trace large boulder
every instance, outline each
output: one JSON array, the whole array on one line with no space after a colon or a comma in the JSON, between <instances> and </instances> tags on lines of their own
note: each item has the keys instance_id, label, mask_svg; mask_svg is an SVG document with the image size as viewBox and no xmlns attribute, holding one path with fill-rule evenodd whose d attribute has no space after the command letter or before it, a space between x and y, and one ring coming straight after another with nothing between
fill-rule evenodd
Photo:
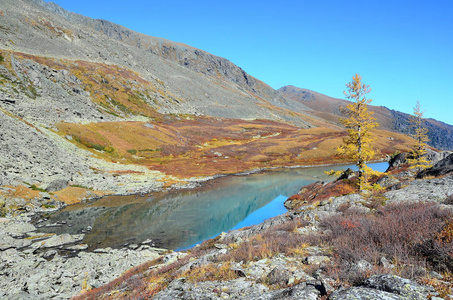
<instances>
[{"instance_id":1,"label":"large boulder","mask_svg":"<svg viewBox=\"0 0 453 300\"><path fill-rule=\"evenodd\" d=\"M453 172L453 153L443 159L437 162L433 167L426 169L422 171L417 174L417 178L423 178L428 176L432 176L437 177L437 176L446 175Z\"/></svg>"},{"instance_id":2,"label":"large boulder","mask_svg":"<svg viewBox=\"0 0 453 300\"><path fill-rule=\"evenodd\" d=\"M408 299L427 299L428 295L435 295L436 293L433 287L421 285L413 281L394 275L374 275L365 281L365 285L368 287L402 296Z\"/></svg>"},{"instance_id":3,"label":"large boulder","mask_svg":"<svg viewBox=\"0 0 453 300\"><path fill-rule=\"evenodd\" d=\"M61 190L67 187L68 187L68 181L64 179L58 179L54 180L44 189L49 192L53 192Z\"/></svg>"},{"instance_id":4,"label":"large boulder","mask_svg":"<svg viewBox=\"0 0 453 300\"><path fill-rule=\"evenodd\" d=\"M402 153L400 153L392 157L389 161L389 166L386 171L387 172L396 168L402 164L407 163L408 153L404 152Z\"/></svg>"},{"instance_id":5,"label":"large boulder","mask_svg":"<svg viewBox=\"0 0 453 300\"><path fill-rule=\"evenodd\" d=\"M445 151L437 152L432 150L428 148L426 154L424 155L429 162L433 165L443 160L452 154L453 154L453 152L449 151ZM407 163L407 159L413 158L411 153L404 152L398 154L392 158L391 158L389 162L389 166L386 172L394 169L403 164Z\"/></svg>"}]
</instances>

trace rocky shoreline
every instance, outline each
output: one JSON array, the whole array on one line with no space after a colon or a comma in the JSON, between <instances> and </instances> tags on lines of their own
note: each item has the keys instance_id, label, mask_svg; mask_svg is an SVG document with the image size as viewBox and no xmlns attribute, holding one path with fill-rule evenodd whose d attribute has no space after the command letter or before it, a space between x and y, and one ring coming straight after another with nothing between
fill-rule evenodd
<instances>
[{"instance_id":1,"label":"rocky shoreline","mask_svg":"<svg viewBox=\"0 0 453 300\"><path fill-rule=\"evenodd\" d=\"M84 235L80 234L71 235L67 234L57 235L49 233L38 233L36 227L31 223L33 215L28 213L24 213L14 217L0 218L0 274L3 278L0 282L0 299L68 299L84 290L89 289L105 284L119 276L124 272L134 266L160 257L170 251L151 247L147 241L133 249L128 248L120 249L97 249L92 252L85 252L88 246L82 243Z\"/></svg>"},{"instance_id":2,"label":"rocky shoreline","mask_svg":"<svg viewBox=\"0 0 453 300\"><path fill-rule=\"evenodd\" d=\"M125 276L119 278L120 283L90 294L90 297L101 297L107 299L122 299L139 298L152 290L154 281L160 282L159 292L153 294L152 299L311 299L430 299L434 300L453 299L453 294L440 295L432 286L412 279L410 280L393 274L396 266L391 257L382 257L378 263L361 260L349 266L351 273L364 274L379 266L381 273L372 276L355 286L342 285L338 280L327 272L333 265L335 258L330 248L323 246L303 246L297 250L284 251L283 245L297 239L309 239L312 234L329 237L332 233L322 228L322 220L340 213L360 211L365 214L372 210L364 205L371 200L360 194L351 194L306 204L283 215L267 220L260 224L222 234L214 239L187 251L185 255L171 264L157 264L146 272L133 275L145 281L145 289L135 280L133 285L128 285L132 280ZM453 194L453 174L445 177L426 180L413 180L406 187L383 193L393 203L410 201L415 197L421 202L434 203L444 210L453 211L453 206L448 202ZM424 270L432 282L447 282L449 279L434 271ZM161 282L158 276L168 276L166 282ZM277 247L276 254L265 254L273 252L272 247ZM425 191L435 194L433 200ZM249 249L243 254L242 247ZM87 299L82 295L79 299Z\"/></svg>"}]
</instances>

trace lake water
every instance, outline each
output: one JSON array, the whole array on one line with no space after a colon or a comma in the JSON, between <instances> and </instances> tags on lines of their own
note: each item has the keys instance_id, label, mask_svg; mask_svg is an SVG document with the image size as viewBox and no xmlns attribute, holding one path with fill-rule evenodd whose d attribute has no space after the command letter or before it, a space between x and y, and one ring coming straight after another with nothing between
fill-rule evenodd
<instances>
[{"instance_id":1,"label":"lake water","mask_svg":"<svg viewBox=\"0 0 453 300\"><path fill-rule=\"evenodd\" d=\"M329 166L304 168L271 170L249 175L224 177L208 182L202 187L144 196L110 196L97 201L70 206L52 215L44 224L67 223L57 227L41 227L39 231L71 234L85 233L84 243L88 244L90 249L110 247L121 248L126 244L138 244L150 238L156 246L172 249L184 249L229 230L257 224L266 219L285 213L283 202L290 196L297 193L301 187L319 180L327 181L332 180L323 172L331 169L340 170L351 166ZM374 170L385 171L388 163L369 164Z\"/></svg>"}]
</instances>

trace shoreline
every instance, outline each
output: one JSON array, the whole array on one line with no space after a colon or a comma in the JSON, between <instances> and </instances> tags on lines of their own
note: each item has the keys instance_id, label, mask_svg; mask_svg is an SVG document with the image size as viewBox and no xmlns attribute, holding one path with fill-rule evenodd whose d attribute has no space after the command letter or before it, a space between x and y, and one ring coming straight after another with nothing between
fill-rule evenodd
<instances>
[{"instance_id":1,"label":"shoreline","mask_svg":"<svg viewBox=\"0 0 453 300\"><path fill-rule=\"evenodd\" d=\"M206 184L215 180L235 176L244 176L262 173L268 171L272 171L290 169L298 169L322 167L335 166L344 166L351 165L354 163L340 163L312 165L306 165L284 166L273 167L253 169L236 173L222 174L217 174L209 176L185 178L188 182L186 184L178 185L174 185L165 188L161 187L155 189L148 192L143 192L133 191L129 193L116 193L85 199L78 203L64 205L61 209L70 206L88 202L97 201L101 199L109 197L134 196L144 197L148 195L174 192L181 190L189 190L204 186ZM374 160L369 162L367 164L389 162L385 160ZM185 179L181 179L183 182Z\"/></svg>"}]
</instances>

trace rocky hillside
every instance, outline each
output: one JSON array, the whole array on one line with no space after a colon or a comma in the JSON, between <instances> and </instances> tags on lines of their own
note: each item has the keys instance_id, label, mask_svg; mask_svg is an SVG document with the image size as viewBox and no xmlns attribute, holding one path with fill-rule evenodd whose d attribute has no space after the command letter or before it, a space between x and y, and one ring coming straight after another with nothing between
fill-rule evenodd
<instances>
[{"instance_id":1,"label":"rocky hillside","mask_svg":"<svg viewBox=\"0 0 453 300\"><path fill-rule=\"evenodd\" d=\"M342 116L340 107L348 105L348 101L342 99L334 98L315 92L305 89L299 88L292 86L284 86L278 90L285 97L295 101L299 101L313 110L312 114L339 125L338 119ZM408 134L414 134L413 130L410 125L410 120L411 116L407 114L380 106L369 106L382 129ZM453 149L453 126L433 119L426 119L423 125L429 130L428 135L430 139L429 144L434 148L446 150Z\"/></svg>"},{"instance_id":2,"label":"rocky hillside","mask_svg":"<svg viewBox=\"0 0 453 300\"><path fill-rule=\"evenodd\" d=\"M1 48L47 57L87 61L121 66L139 73L145 80L152 81L158 80L167 90L184 102L182 107L171 109L175 113L193 113L193 107L198 113L221 117L254 118L291 120L301 125L309 125L301 118L293 118L288 111L302 111L306 108L303 104L286 100L270 87L249 75L227 60L188 46L141 34L104 20L95 20L76 14L68 12L55 4L42 1L23 0L17 1L8 0L3 3L2 27L0 29ZM280 111L272 109L275 105Z\"/></svg>"}]
</instances>

